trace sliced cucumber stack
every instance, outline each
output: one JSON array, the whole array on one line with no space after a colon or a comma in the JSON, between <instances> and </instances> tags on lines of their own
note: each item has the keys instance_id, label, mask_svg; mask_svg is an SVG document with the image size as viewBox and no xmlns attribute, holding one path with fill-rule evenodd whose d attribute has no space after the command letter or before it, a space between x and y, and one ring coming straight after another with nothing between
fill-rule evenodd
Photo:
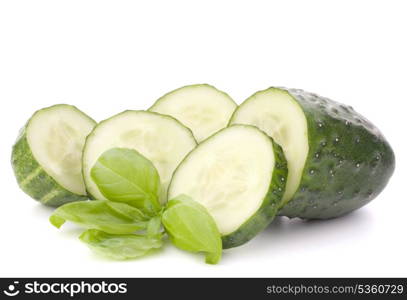
<instances>
[{"instance_id":1,"label":"sliced cucumber stack","mask_svg":"<svg viewBox=\"0 0 407 300\"><path fill-rule=\"evenodd\" d=\"M106 199L99 190L93 181L90 174L92 168L101 154L112 148L126 148L135 149L152 162L157 169L162 183L162 195L160 198L163 203L166 199L166 190L173 173L175 169L188 152L196 146L196 142L191 131L175 119L169 116L152 112L138 111L126 111L99 123L89 135L84 148L83 161L83 172L87 190L91 197L100 200Z\"/></svg>"},{"instance_id":2,"label":"sliced cucumber stack","mask_svg":"<svg viewBox=\"0 0 407 300\"><path fill-rule=\"evenodd\" d=\"M168 93L156 101L154 105L148 110L172 116L191 129L197 141L200 142L219 130L226 127L231 116L236 107L235 101L225 93L212 86L205 84L199 84L195 85L191 85L180 88Z\"/></svg>"},{"instance_id":3,"label":"sliced cucumber stack","mask_svg":"<svg viewBox=\"0 0 407 300\"><path fill-rule=\"evenodd\" d=\"M46 205L53 206L58 206L68 202L83 200L87 198L81 170L82 152L86 137L97 123L75 107L69 105L61 104L39 110L31 117L21 132L12 150L12 164L17 181L22 190L35 199Z\"/></svg>"},{"instance_id":4,"label":"sliced cucumber stack","mask_svg":"<svg viewBox=\"0 0 407 300\"><path fill-rule=\"evenodd\" d=\"M337 217L359 208L368 203L382 191L393 173L395 165L394 154L390 146L378 129L362 116L349 107L320 96L297 89L270 88L254 94L238 107L230 120L230 124L249 124L254 125L263 130L277 142L281 145L287 158L289 174L281 214L286 216L313 219L323 219Z\"/></svg>"},{"instance_id":5,"label":"sliced cucumber stack","mask_svg":"<svg viewBox=\"0 0 407 300\"><path fill-rule=\"evenodd\" d=\"M186 156L174 173L168 192L169 198L173 198L181 194L189 195L196 201L203 205L213 217L223 238L223 248L229 248L238 246L250 240L269 224L276 214L281 203L286 181L287 169L284 155L280 147L276 144L264 133L255 127L244 125L237 125L221 130L200 144Z\"/></svg>"}]
</instances>

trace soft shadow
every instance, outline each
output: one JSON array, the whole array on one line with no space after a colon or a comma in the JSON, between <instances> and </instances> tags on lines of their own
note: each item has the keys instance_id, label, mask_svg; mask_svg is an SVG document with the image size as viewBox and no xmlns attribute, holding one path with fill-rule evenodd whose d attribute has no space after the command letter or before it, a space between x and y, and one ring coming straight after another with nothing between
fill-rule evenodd
<instances>
[{"instance_id":1,"label":"soft shadow","mask_svg":"<svg viewBox=\"0 0 407 300\"><path fill-rule=\"evenodd\" d=\"M314 219L316 220L305 220L298 218L289 219L288 217L278 217L266 228L265 233L268 233L274 236L274 238L291 238L299 234L309 233L310 234L333 230L342 230L355 229L355 227L360 228L370 223L373 219L369 212L365 210L358 210L337 218L322 220Z\"/></svg>"},{"instance_id":2,"label":"soft shadow","mask_svg":"<svg viewBox=\"0 0 407 300\"><path fill-rule=\"evenodd\" d=\"M234 256L238 251L241 254L248 252L252 255L256 255L256 252L263 256L265 252L271 255L275 255L280 252L285 254L296 253L301 249L313 249L316 247L328 247L334 244L347 244L352 245L355 240L361 239L372 230L373 220L373 216L366 210L359 210L341 217L327 220L303 220L298 218L292 219L285 217L277 217L268 228L251 241L241 247L233 249L233 251L226 251L228 255Z\"/></svg>"},{"instance_id":3,"label":"soft shadow","mask_svg":"<svg viewBox=\"0 0 407 300\"><path fill-rule=\"evenodd\" d=\"M43 218L48 218L52 213L55 209L54 207L51 207L43 205L39 203L36 203L38 204L33 206L32 210L34 214Z\"/></svg>"}]
</instances>

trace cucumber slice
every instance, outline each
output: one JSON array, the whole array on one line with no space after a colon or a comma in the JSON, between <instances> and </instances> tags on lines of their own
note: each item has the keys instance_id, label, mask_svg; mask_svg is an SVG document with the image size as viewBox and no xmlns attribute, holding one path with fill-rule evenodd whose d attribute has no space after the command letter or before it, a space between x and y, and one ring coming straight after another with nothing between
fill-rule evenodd
<instances>
[{"instance_id":1,"label":"cucumber slice","mask_svg":"<svg viewBox=\"0 0 407 300\"><path fill-rule=\"evenodd\" d=\"M286 203L294 194L298 188L306 159L309 151L308 142L307 123L306 118L301 108L294 99L288 97L285 91L277 89L256 93L238 107L230 120L230 124L250 124L255 126L266 132L270 136L282 147L288 164L288 179L285 192L282 203Z\"/></svg>"},{"instance_id":2,"label":"cucumber slice","mask_svg":"<svg viewBox=\"0 0 407 300\"><path fill-rule=\"evenodd\" d=\"M135 149L151 161L157 169L160 176L162 187L162 195L159 200L166 202L166 191L173 172L185 155L196 146L196 142L191 131L174 118L156 113L152 112L138 111L125 111L99 123L89 135L84 148L83 161L83 169L85 182L88 192L93 198L101 200L107 199L101 193L90 176L90 172L99 157L107 150L117 147Z\"/></svg>"},{"instance_id":3,"label":"cucumber slice","mask_svg":"<svg viewBox=\"0 0 407 300\"><path fill-rule=\"evenodd\" d=\"M226 127L230 118L236 107L236 105L232 98L228 95L212 86L205 84L199 84L195 85L191 85L180 88L168 93L156 101L154 105L148 110L172 116L180 121L186 126L191 129L197 141L200 142L219 130Z\"/></svg>"},{"instance_id":4,"label":"cucumber slice","mask_svg":"<svg viewBox=\"0 0 407 300\"><path fill-rule=\"evenodd\" d=\"M189 195L196 201L205 206L215 221L222 236L223 248L229 248L238 246L248 241L267 226L275 216L281 203L285 185L287 172L286 162L281 148L276 144L264 133L253 126L237 125L221 130L200 144L188 154L175 171L168 191L168 195L170 199L181 194Z\"/></svg>"},{"instance_id":5,"label":"cucumber slice","mask_svg":"<svg viewBox=\"0 0 407 300\"><path fill-rule=\"evenodd\" d=\"M368 203L382 191L394 171L395 163L394 154L390 146L378 129L362 116L349 107L320 96L297 89L272 88L254 94L241 104L234 113L229 124L249 124L257 126L278 142L282 147L287 158L289 173L284 201L285 207L281 210L281 215L311 219L323 219L337 217L359 208Z\"/></svg>"},{"instance_id":6,"label":"cucumber slice","mask_svg":"<svg viewBox=\"0 0 407 300\"><path fill-rule=\"evenodd\" d=\"M12 150L12 164L17 181L22 190L35 199L46 205L53 206L58 206L65 203L87 199L85 187L81 171L82 151L86 137L95 125L97 123L75 107L69 105L61 104L42 109L34 113L22 130Z\"/></svg>"}]
</instances>

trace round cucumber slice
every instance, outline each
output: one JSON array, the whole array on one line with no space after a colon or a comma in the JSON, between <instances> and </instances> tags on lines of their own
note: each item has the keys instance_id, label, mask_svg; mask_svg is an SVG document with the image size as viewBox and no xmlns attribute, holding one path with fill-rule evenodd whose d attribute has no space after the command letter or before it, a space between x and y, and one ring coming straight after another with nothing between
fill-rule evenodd
<instances>
[{"instance_id":1,"label":"round cucumber slice","mask_svg":"<svg viewBox=\"0 0 407 300\"><path fill-rule=\"evenodd\" d=\"M42 109L34 113L22 130L13 148L12 155L12 165L19 185L28 195L44 204L51 206L58 206L68 202L86 199L86 191L82 175L82 152L86 137L97 123L75 107L69 105L61 104Z\"/></svg>"},{"instance_id":2,"label":"round cucumber slice","mask_svg":"<svg viewBox=\"0 0 407 300\"><path fill-rule=\"evenodd\" d=\"M117 147L135 149L151 161L157 169L160 176L162 187L162 195L160 198L162 202L166 202L166 191L173 172L185 155L196 146L196 142L190 130L184 126L178 121L172 117L152 112L138 111L125 111L99 123L89 135L84 148L83 161L83 170L86 187L88 192L93 198L101 200L106 199L101 193L92 179L90 175L91 169L102 154L109 149Z\"/></svg>"},{"instance_id":3,"label":"round cucumber slice","mask_svg":"<svg viewBox=\"0 0 407 300\"><path fill-rule=\"evenodd\" d=\"M376 127L350 107L306 91L296 89L272 88L256 93L243 102L236 110L230 120L230 124L249 124L254 125L263 130L281 145L287 158L289 174L281 214L290 217L298 217L308 219L323 219L337 217L359 208L368 203L382 191L393 173L395 165L394 153L384 137Z\"/></svg>"},{"instance_id":4,"label":"round cucumber slice","mask_svg":"<svg viewBox=\"0 0 407 300\"><path fill-rule=\"evenodd\" d=\"M282 147L288 163L288 178L285 193L283 199L283 204L290 200L298 188L306 159L309 151L308 147L307 122L302 110L295 100L288 95L286 91L278 89L269 89L271 90L261 91L256 93L238 107L230 120L230 124L250 124L255 126L266 132L270 136Z\"/></svg>"},{"instance_id":5,"label":"round cucumber slice","mask_svg":"<svg viewBox=\"0 0 407 300\"><path fill-rule=\"evenodd\" d=\"M148 110L172 116L191 129L197 141L200 142L219 130L227 126L229 120L233 112L236 108L236 104L230 96L212 86L205 84L199 84L195 85L191 85L180 88L168 93L156 101L154 105Z\"/></svg>"},{"instance_id":6,"label":"round cucumber slice","mask_svg":"<svg viewBox=\"0 0 407 300\"><path fill-rule=\"evenodd\" d=\"M186 156L174 173L168 192L169 199L184 194L191 196L194 200L205 206L215 221L222 236L224 248L236 247L250 240L270 223L277 212L282 200L287 174L286 162L281 148L276 144L264 133L253 126L237 125L221 130L200 144Z\"/></svg>"}]
</instances>

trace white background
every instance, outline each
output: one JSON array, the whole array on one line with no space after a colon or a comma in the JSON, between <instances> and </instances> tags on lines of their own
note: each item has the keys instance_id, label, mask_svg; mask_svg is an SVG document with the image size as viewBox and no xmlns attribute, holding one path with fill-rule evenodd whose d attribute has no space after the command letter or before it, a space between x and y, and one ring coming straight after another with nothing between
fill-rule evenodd
<instances>
[{"instance_id":1,"label":"white background","mask_svg":"<svg viewBox=\"0 0 407 300\"><path fill-rule=\"evenodd\" d=\"M407 276L407 241L406 152L407 7L407 1L235 1L82 1L15 1L0 1L0 92L1 114L0 184L1 190L0 209L0 276L320 276ZM169 245L159 253L134 261L116 262L98 258L76 239L81 230L71 225L57 231L47 220L51 210L41 206L20 191L15 181L10 164L11 147L19 129L36 109L58 103L72 103L99 121L125 109L146 109L159 97L170 90L191 83L210 83L227 92L239 103L257 90L273 85L301 88L350 104L380 128L395 150L397 161L396 172L384 192L370 204L356 212L339 219L319 222L308 222L279 218L264 232L245 246L226 251L220 264L216 266L205 265L202 256L182 252Z\"/></svg>"}]
</instances>

